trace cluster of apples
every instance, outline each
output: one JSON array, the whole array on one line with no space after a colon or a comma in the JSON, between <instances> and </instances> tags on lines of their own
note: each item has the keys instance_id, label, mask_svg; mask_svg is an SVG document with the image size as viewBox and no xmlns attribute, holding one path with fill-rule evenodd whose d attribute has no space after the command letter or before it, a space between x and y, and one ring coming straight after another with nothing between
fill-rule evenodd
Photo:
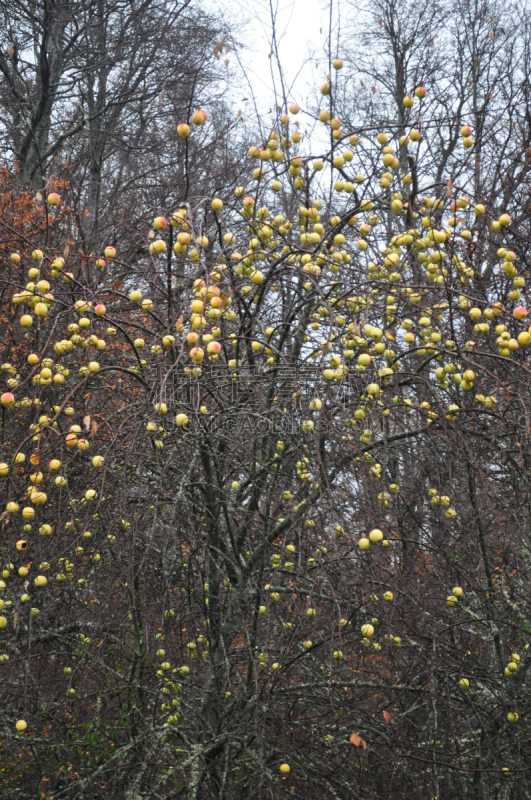
<instances>
[{"instance_id":1,"label":"cluster of apples","mask_svg":"<svg viewBox=\"0 0 531 800\"><path fill-rule=\"evenodd\" d=\"M493 236L511 228L510 214L489 211L479 197L471 200L461 192L449 203L439 196L424 196L414 205L409 191L412 174L401 174L397 148L423 138L415 128L393 145L393 134L382 131L366 136L366 145L377 150L379 168L373 182L354 170L362 134L344 132L341 121L324 108L318 118L330 128L332 149L327 155L289 155L291 146L302 142L300 131L271 131L264 145L250 148L249 157L259 163L253 173L257 185L248 191L242 185L234 190L238 207L227 209L221 197L210 198L211 211L220 226L239 224L241 235L222 228L222 243L215 258L215 244L205 235L195 235L192 214L186 207L153 219L158 238L150 242L151 265L169 249L164 236L170 225L175 231L174 256L204 271L193 283L186 320L179 319L172 334L165 330L151 347L151 356L163 358L177 344L182 344L188 373L199 377L204 360L236 370L241 364L236 324L241 308L271 296L265 315L273 313L283 286L275 271L285 270L312 299L303 341L312 359L322 359L323 391L330 392L352 372L363 381L358 404L345 423L350 432L372 415L419 414L428 425L440 418L455 422L462 410L452 393L473 391L483 379L479 369L463 363L467 354L474 354L474 342L465 342L457 358L455 342L445 338L445 325L451 309L472 320L475 335L488 337L495 319L498 354L507 359L531 343L531 332L526 328L512 336L515 323L525 323L528 312L519 302L526 283L512 251L498 244L499 273L512 281L506 305L470 299L474 274L466 250L486 215ZM28 360L32 382L51 394L54 416L41 415L30 432L36 445L47 428L57 429L58 414L71 415L52 396L68 388L69 362L90 347L103 354L107 343L96 333L84 339L82 335L96 321L109 316L104 302L80 298L73 303L74 318L49 346L55 354L32 354ZM20 321L23 328L46 324L58 296L50 281L59 279L77 288L63 256L46 257L41 249L33 250L26 288L11 295L13 304L29 308ZM451 399L444 414L437 414L426 400L417 409L410 398L395 394L391 401L386 390L406 359L430 358L434 367L426 367L440 396ZM53 492L66 486L67 477L58 458L49 461L49 490L44 473L37 470L29 475L30 484L6 504L7 513L21 516L27 526L35 516L35 508L53 502ZM305 170L309 165L319 174L328 163L334 172L334 199L330 211L316 195L297 195L296 214L274 213L265 200L270 187L275 193L283 189L282 176L298 192L305 184ZM249 342L252 354L264 353L270 366L276 361L272 342L277 330L265 316ZM33 406L29 397L17 401L18 373L7 365L8 385L0 400L7 412ZM135 287L128 294L134 312L142 313L156 331L153 301ZM70 425L63 442L71 452L87 453L90 442L79 425ZM391 542L378 527L359 539L359 549L366 552L373 546L391 547ZM295 463L296 478L316 487L307 450ZM442 508L449 522L457 515L448 496L429 490L431 506ZM102 373L100 362L92 359L78 368L78 376L87 379ZM383 468L368 452L363 455L372 480L381 481ZM377 496L382 509L388 509L399 487L392 483ZM474 400L489 413L496 409L496 398L478 391ZM109 244L95 263L101 270L116 258L116 248ZM407 109L426 98L425 87L418 87L402 101ZM453 279L463 293L450 300L437 293ZM0 477L7 477L25 458L18 452L12 464L0 464ZM178 428L189 428L192 416L187 408L174 416ZM294 103L279 119L285 129L301 109ZM380 249L383 215L395 231ZM203 109L193 113L191 123L200 128L209 118ZM158 434L154 444L159 451L164 446L158 425L150 421L145 428ZM446 600L448 607L456 607L463 592L456 586ZM376 624L372 620L361 627L363 639L372 638ZM310 414L301 424L309 439L316 427ZM465 149L473 146L470 128L460 129ZM361 449L371 441L372 429L365 427L360 436ZM81 498L85 504L96 500L96 490L88 487ZM311 412L322 410L322 400L315 396L308 405ZM411 261L418 265L421 279L409 280ZM187 123L178 125L178 135L186 139L192 130ZM49 193L47 200L51 207L61 205L59 194ZM43 537L51 535L52 525L44 522L38 530ZM156 415L165 415L169 409L162 401L155 406ZM363 281L357 287L354 266L363 268ZM46 576L37 574L34 587L46 587ZM102 468L103 456L93 456L92 467ZM143 337L132 340L137 351L146 345ZM165 676L171 663L164 660L159 669ZM323 97L330 94L329 82L320 87ZM355 189L364 193L353 209ZM507 669L512 675L518 662L513 658ZM21 254L13 253L12 263L21 264ZM107 336L116 336L116 327L108 326ZM343 651L335 650L334 660L342 661ZM293 493L285 491L282 499L292 501ZM240 481L232 482L233 492L239 492ZM332 64L337 71L343 64L336 58ZM340 143L347 139L349 146L339 152ZM278 592L271 592L271 602L278 602ZM19 540L21 553L27 546L26 540ZM66 563L62 574L72 573ZM394 600L390 590L383 599ZM21 496L29 501L20 508ZM281 565L272 559L272 569Z\"/></svg>"},{"instance_id":2,"label":"cluster of apples","mask_svg":"<svg viewBox=\"0 0 531 800\"><path fill-rule=\"evenodd\" d=\"M201 126L205 124L208 118L207 112L203 109L199 109L193 113L192 118L192 123L196 126ZM190 132L190 126L186 123L180 123L177 127L177 132L180 137L185 138L189 136Z\"/></svg>"}]
</instances>

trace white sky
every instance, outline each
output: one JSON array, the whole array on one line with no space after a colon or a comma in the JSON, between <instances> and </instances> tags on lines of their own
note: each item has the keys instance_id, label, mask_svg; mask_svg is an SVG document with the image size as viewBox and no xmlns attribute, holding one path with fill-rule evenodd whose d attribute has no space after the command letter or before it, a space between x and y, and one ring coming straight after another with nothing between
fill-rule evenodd
<instances>
[{"instance_id":1,"label":"white sky","mask_svg":"<svg viewBox=\"0 0 531 800\"><path fill-rule=\"evenodd\" d=\"M259 111L266 112L275 104L273 86L280 91L275 60L269 58L272 40L271 7L276 13L276 32L279 54L286 80L288 101L298 102L303 107L310 88L325 81L329 69L324 54L329 27L329 0L271 0L270 7L268 0L229 0L233 8L241 12L244 19L249 21L245 28L247 49L241 54L242 63L253 90ZM306 63L312 55L311 64Z\"/></svg>"}]
</instances>

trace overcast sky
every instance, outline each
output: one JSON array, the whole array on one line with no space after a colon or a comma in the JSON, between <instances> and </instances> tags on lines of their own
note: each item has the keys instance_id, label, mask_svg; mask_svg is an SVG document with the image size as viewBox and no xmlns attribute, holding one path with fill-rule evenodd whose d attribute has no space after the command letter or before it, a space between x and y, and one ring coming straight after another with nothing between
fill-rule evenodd
<instances>
[{"instance_id":1,"label":"overcast sky","mask_svg":"<svg viewBox=\"0 0 531 800\"><path fill-rule=\"evenodd\" d=\"M272 5L276 13L276 32L279 54L288 87L288 99L302 104L308 93L309 87L324 81L328 72L328 67L324 57L324 50L329 28L329 0L272 0ZM247 19L246 34L247 49L241 55L243 65L255 95L260 111L265 112L274 104L273 81L279 89L278 74L274 59L270 59L272 35L270 6L267 0L231 0L235 8L240 8L243 17ZM312 54L311 63L303 67ZM273 79L272 68L275 74Z\"/></svg>"}]
</instances>

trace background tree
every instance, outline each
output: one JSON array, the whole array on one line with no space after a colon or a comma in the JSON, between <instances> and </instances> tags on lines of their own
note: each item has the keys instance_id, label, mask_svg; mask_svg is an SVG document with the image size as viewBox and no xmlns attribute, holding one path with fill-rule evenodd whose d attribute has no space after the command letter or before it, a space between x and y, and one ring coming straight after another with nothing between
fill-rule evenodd
<instances>
[{"instance_id":1,"label":"background tree","mask_svg":"<svg viewBox=\"0 0 531 800\"><path fill-rule=\"evenodd\" d=\"M233 37L227 24L189 0L165 4L146 2L139 5L108 2L2 4L0 10L7 48L0 56L3 152L12 152L17 162L20 186L43 190L50 175L57 175L70 181L68 200L74 210L79 237L87 251L99 245L109 226L131 216L131 204L135 203L135 216L141 215L140 196L146 211L174 203L185 196L191 173L196 190L206 181L214 185L230 181L238 159L237 143L230 151L219 146L228 123L225 96L227 85L236 82L228 60ZM175 118L187 120L193 108L207 103L217 126L213 141L201 141L201 163L176 134ZM212 154L207 163L205 152Z\"/></svg>"}]
</instances>

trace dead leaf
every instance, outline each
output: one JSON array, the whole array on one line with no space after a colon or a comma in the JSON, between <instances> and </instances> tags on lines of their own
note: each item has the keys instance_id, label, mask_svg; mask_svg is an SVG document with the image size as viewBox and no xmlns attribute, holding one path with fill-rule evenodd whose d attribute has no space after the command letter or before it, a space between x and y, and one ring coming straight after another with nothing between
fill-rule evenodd
<instances>
[{"instance_id":1,"label":"dead leaf","mask_svg":"<svg viewBox=\"0 0 531 800\"><path fill-rule=\"evenodd\" d=\"M490 32L492 33L489 33L489 37L487 37L493 41L494 41L494 33Z\"/></svg>"},{"instance_id":2,"label":"dead leaf","mask_svg":"<svg viewBox=\"0 0 531 800\"><path fill-rule=\"evenodd\" d=\"M18 611L18 607L15 607L14 611L13 620L13 627L15 631L17 626L19 613Z\"/></svg>"},{"instance_id":3,"label":"dead leaf","mask_svg":"<svg viewBox=\"0 0 531 800\"><path fill-rule=\"evenodd\" d=\"M85 415L83 419L84 424L86 429L88 430L90 427L91 418L90 415Z\"/></svg>"},{"instance_id":4,"label":"dead leaf","mask_svg":"<svg viewBox=\"0 0 531 800\"><path fill-rule=\"evenodd\" d=\"M384 710L383 713L384 718L387 723L390 723L392 720L392 716L388 711Z\"/></svg>"},{"instance_id":5,"label":"dead leaf","mask_svg":"<svg viewBox=\"0 0 531 800\"><path fill-rule=\"evenodd\" d=\"M451 178L448 181L446 189L446 193L447 197L451 197L452 195L453 186L453 182Z\"/></svg>"},{"instance_id":6,"label":"dead leaf","mask_svg":"<svg viewBox=\"0 0 531 800\"><path fill-rule=\"evenodd\" d=\"M41 202L42 200L42 194L39 192L37 192L34 199L35 199L36 202Z\"/></svg>"},{"instance_id":7,"label":"dead leaf","mask_svg":"<svg viewBox=\"0 0 531 800\"><path fill-rule=\"evenodd\" d=\"M361 746L365 751L367 749L367 745L365 741L358 735L353 733L350 737L351 744L352 743L357 747Z\"/></svg>"},{"instance_id":8,"label":"dead leaf","mask_svg":"<svg viewBox=\"0 0 531 800\"><path fill-rule=\"evenodd\" d=\"M226 65L227 67L229 63L229 59L228 58L224 60L225 67Z\"/></svg>"},{"instance_id":9,"label":"dead leaf","mask_svg":"<svg viewBox=\"0 0 531 800\"><path fill-rule=\"evenodd\" d=\"M15 50L14 52L14 48L10 45L9 47L8 45L8 52L9 56L13 57Z\"/></svg>"},{"instance_id":10,"label":"dead leaf","mask_svg":"<svg viewBox=\"0 0 531 800\"><path fill-rule=\"evenodd\" d=\"M375 86L373 86L371 90L373 94L376 94L377 91Z\"/></svg>"},{"instance_id":11,"label":"dead leaf","mask_svg":"<svg viewBox=\"0 0 531 800\"><path fill-rule=\"evenodd\" d=\"M175 329L178 331L180 328L183 322L183 317L181 314L175 324Z\"/></svg>"},{"instance_id":12,"label":"dead leaf","mask_svg":"<svg viewBox=\"0 0 531 800\"><path fill-rule=\"evenodd\" d=\"M63 256L65 260L66 260L69 254L69 247L68 245L64 247Z\"/></svg>"},{"instance_id":13,"label":"dead leaf","mask_svg":"<svg viewBox=\"0 0 531 800\"><path fill-rule=\"evenodd\" d=\"M148 233L148 239L153 239L155 236L155 232L152 228Z\"/></svg>"},{"instance_id":14,"label":"dead leaf","mask_svg":"<svg viewBox=\"0 0 531 800\"><path fill-rule=\"evenodd\" d=\"M365 88L365 85L363 80L360 80L360 85L361 83L362 88Z\"/></svg>"},{"instance_id":15,"label":"dead leaf","mask_svg":"<svg viewBox=\"0 0 531 800\"><path fill-rule=\"evenodd\" d=\"M99 427L98 423L94 420L92 422L92 432L93 438L97 432Z\"/></svg>"},{"instance_id":16,"label":"dead leaf","mask_svg":"<svg viewBox=\"0 0 531 800\"><path fill-rule=\"evenodd\" d=\"M213 55L218 59L223 49L223 45L224 43L222 39L215 47L213 51Z\"/></svg>"},{"instance_id":17,"label":"dead leaf","mask_svg":"<svg viewBox=\"0 0 531 800\"><path fill-rule=\"evenodd\" d=\"M227 43L225 46L225 51L227 54L230 50L231 49L229 44Z\"/></svg>"}]
</instances>

